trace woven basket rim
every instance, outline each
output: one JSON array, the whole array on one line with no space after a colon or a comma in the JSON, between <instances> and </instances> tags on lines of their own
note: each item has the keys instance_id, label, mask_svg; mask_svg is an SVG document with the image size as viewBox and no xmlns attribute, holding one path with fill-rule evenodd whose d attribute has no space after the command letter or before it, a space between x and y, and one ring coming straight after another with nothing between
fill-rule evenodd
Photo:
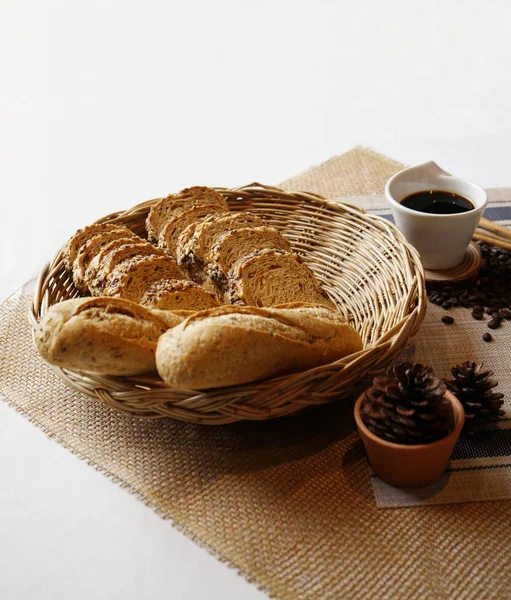
<instances>
[{"instance_id":1,"label":"woven basket rim","mask_svg":"<svg viewBox=\"0 0 511 600\"><path fill-rule=\"evenodd\" d=\"M403 340L416 331L425 314L425 292L424 273L418 253L407 241L395 225L382 217L369 214L362 208L349 203L331 201L316 193L303 191L288 192L276 187L255 183L233 188L221 187L213 188L221 194L240 197L260 194L282 198L308 206L320 206L335 213L342 213L354 216L375 225L380 224L400 246L407 258L409 269L415 279L415 285L410 293L416 300L414 308L371 346L331 363L296 373L244 384L206 390L177 390L168 386L162 381L149 376L127 377L92 374L51 366L58 376L75 389L94 397L98 397L115 406L116 402L128 402L146 392L157 408L160 397L162 403L168 402L167 394L171 392L175 396L199 402L204 399L224 398L225 402L241 398L248 392L252 395L277 394L282 387L287 393L294 388L298 389L312 378L322 379L334 368L341 370L355 370L358 364L363 365L365 358L378 347L381 353L393 353L395 347L403 345ZM49 306L48 293L50 286L58 287L56 278L62 277L62 261L63 247L42 270L37 281L35 294L29 310L29 318L33 331ZM154 198L140 203L128 209L114 212L99 219L94 223L122 221L141 214L160 198ZM336 385L327 390L319 389L303 406L327 402L340 391ZM138 415L148 418L166 416L149 410L148 414ZM223 422L239 420L234 415ZM369 373L378 372L370 368ZM200 418L193 422L202 422ZM406 327L412 322L411 328ZM115 407L123 410L122 406Z\"/></svg>"}]
</instances>

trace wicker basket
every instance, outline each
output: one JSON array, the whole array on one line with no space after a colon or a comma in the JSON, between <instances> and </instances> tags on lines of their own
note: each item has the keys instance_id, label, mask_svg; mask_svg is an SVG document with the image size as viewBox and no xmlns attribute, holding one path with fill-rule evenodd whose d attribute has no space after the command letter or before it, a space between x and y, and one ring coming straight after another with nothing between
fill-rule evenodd
<instances>
[{"instance_id":1,"label":"wicker basket","mask_svg":"<svg viewBox=\"0 0 511 600\"><path fill-rule=\"evenodd\" d=\"M416 332L425 314L425 294L423 270L417 252L406 243L401 233L389 222L348 204L332 203L315 194L302 192L288 193L276 188L254 184L236 189L217 188L233 211L248 211L263 217L289 239L295 252L302 255L321 281L338 308L361 334L365 349L333 363L295 374L253 383L201 392L170 389L156 376L122 377L87 374L54 367L57 374L71 387L126 413L147 418L168 417L194 423L223 424L240 420L260 420L284 416L309 406L326 403L346 397L359 380L388 366L403 349L409 337ZM64 267L61 250L40 276L30 315L33 328L51 305L79 295ZM145 220L154 199L124 212L110 215L98 221L123 224L145 237Z\"/></svg>"}]
</instances>

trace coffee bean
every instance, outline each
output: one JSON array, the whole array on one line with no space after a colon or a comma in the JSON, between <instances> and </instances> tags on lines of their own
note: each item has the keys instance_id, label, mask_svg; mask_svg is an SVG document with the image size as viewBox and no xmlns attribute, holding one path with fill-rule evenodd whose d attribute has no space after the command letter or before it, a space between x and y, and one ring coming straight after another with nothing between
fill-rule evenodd
<instances>
[{"instance_id":1,"label":"coffee bean","mask_svg":"<svg viewBox=\"0 0 511 600\"><path fill-rule=\"evenodd\" d=\"M491 328L496 328L500 326L504 317L511 322L511 252L493 245L483 242L479 243L484 261L478 277L469 281L454 284L447 282L427 282L428 299L433 303L447 310L453 306L462 306L471 310L472 317L477 320L483 319L486 312L491 318L487 321L492 324Z\"/></svg>"},{"instance_id":2,"label":"coffee bean","mask_svg":"<svg viewBox=\"0 0 511 600\"><path fill-rule=\"evenodd\" d=\"M494 339L493 338L489 332L483 334L482 339L486 342L490 342Z\"/></svg>"},{"instance_id":3,"label":"coffee bean","mask_svg":"<svg viewBox=\"0 0 511 600\"><path fill-rule=\"evenodd\" d=\"M443 316L441 319L441 321L445 324L449 325L454 323L454 318L450 316Z\"/></svg>"},{"instance_id":4,"label":"coffee bean","mask_svg":"<svg viewBox=\"0 0 511 600\"><path fill-rule=\"evenodd\" d=\"M501 324L501 320L497 319L493 319L489 321L487 325L490 329L494 329L499 328Z\"/></svg>"}]
</instances>

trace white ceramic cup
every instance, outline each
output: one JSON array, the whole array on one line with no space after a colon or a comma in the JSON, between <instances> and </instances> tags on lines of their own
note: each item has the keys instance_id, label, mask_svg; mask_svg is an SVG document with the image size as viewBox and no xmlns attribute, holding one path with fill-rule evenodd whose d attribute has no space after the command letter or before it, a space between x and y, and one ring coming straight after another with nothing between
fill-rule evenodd
<instances>
[{"instance_id":1,"label":"white ceramic cup","mask_svg":"<svg viewBox=\"0 0 511 600\"><path fill-rule=\"evenodd\" d=\"M452 176L444 171L433 162L430 162L402 170L388 180L385 190L385 195L390 205L395 222L406 238L419 252L424 268L434 270L445 270L460 264L487 204L487 195L483 188L467 180ZM463 196L472 202L474 209L462 213L450 214L432 214L420 212L403 206L401 203L408 195L425 190L438 190L454 192Z\"/></svg>"}]
</instances>

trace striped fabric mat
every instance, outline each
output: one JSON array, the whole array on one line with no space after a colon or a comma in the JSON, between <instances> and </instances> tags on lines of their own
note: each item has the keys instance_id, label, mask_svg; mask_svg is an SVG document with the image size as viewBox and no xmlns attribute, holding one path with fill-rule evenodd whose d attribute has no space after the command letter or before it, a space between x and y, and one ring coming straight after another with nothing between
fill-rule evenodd
<instances>
[{"instance_id":1,"label":"striped fabric mat","mask_svg":"<svg viewBox=\"0 0 511 600\"><path fill-rule=\"evenodd\" d=\"M485 322L473 320L468 309L454 308L448 312L455 318L455 325L447 327L439 321L445 313L439 306L428 303L427 315L417 335L407 349L405 358L431 365L438 376L448 377L452 365L468 360L482 362L494 372L499 384L497 390L505 394L504 415L497 422L486 425L476 432L462 435L454 450L450 465L440 480L429 486L416 490L401 490L384 483L370 470L370 474L377 506L382 508L506 499L511 498L511 322L504 322L501 328L491 332L495 340L489 344L482 341L482 334L488 330ZM503 225L511 226L511 189L488 190L489 203L484 216ZM383 195L361 197L335 198L361 207L373 214L392 220L389 207Z\"/></svg>"}]
</instances>

